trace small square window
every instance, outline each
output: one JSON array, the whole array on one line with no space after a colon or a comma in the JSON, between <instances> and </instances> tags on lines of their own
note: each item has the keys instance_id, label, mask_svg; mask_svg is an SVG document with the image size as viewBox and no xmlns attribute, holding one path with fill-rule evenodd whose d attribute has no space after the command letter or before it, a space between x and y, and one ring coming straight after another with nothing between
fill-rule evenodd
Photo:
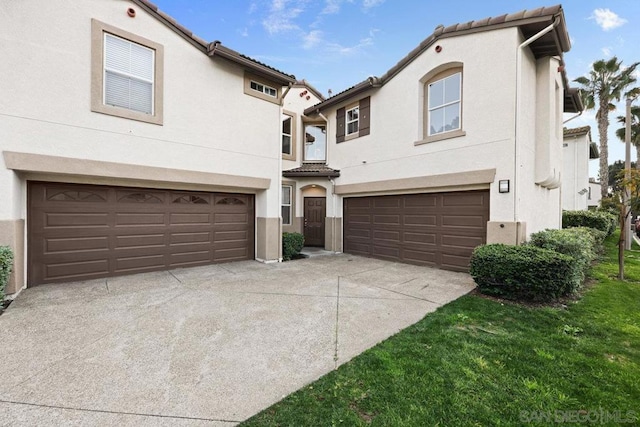
<instances>
[{"instance_id":1,"label":"small square window","mask_svg":"<svg viewBox=\"0 0 640 427\"><path fill-rule=\"evenodd\" d=\"M359 107L357 106L346 111L346 136L352 135L358 133L359 129Z\"/></svg>"}]
</instances>

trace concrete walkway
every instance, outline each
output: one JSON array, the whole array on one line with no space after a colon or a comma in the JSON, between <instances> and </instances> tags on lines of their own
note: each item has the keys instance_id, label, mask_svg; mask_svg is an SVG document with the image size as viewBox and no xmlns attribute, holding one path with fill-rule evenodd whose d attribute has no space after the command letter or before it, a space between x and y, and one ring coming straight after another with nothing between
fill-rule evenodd
<instances>
[{"instance_id":1,"label":"concrete walkway","mask_svg":"<svg viewBox=\"0 0 640 427\"><path fill-rule=\"evenodd\" d=\"M237 424L347 361L373 345L417 321L440 306L472 290L474 281L465 274L344 255L318 256L269 266L251 261L57 285L45 285L25 290L0 318L0 412L2 425L114 425L229 426Z\"/></svg>"}]
</instances>

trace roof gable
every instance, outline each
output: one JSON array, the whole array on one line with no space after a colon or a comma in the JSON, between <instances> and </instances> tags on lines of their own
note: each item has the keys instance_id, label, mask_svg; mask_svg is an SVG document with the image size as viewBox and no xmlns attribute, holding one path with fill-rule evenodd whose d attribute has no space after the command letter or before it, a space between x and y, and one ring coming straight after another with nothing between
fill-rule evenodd
<instances>
[{"instance_id":1,"label":"roof gable","mask_svg":"<svg viewBox=\"0 0 640 427\"><path fill-rule=\"evenodd\" d=\"M536 34L541 30L550 25L556 23L553 30L533 42L529 46L535 57L539 58L549 56L561 56L570 49L570 42L561 5L543 7L531 10L524 10L514 13L451 25L447 27L440 25L435 28L434 32L380 77L371 77L305 110L304 114L312 114L330 107L347 100L369 89L383 86L437 41L444 38L466 35L505 28L518 27L526 39ZM576 89L569 88L568 80L563 67L562 72L566 89L564 101L565 105L565 112L577 112L581 110L582 105Z\"/></svg>"}]
</instances>

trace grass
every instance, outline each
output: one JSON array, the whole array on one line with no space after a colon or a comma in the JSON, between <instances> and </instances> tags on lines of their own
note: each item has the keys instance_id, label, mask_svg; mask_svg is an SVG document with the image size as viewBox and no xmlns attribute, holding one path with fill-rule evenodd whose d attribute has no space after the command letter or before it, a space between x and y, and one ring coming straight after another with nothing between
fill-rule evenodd
<instances>
[{"instance_id":1,"label":"grass","mask_svg":"<svg viewBox=\"0 0 640 427\"><path fill-rule=\"evenodd\" d=\"M626 255L626 281L617 280L617 235L607 238L604 259L592 271L593 282L579 299L557 307L532 307L497 301L470 294L452 302L313 383L296 392L242 424L246 426L480 426L574 424L589 421L598 425L638 425L640 421L640 251L637 246Z\"/></svg>"}]
</instances>

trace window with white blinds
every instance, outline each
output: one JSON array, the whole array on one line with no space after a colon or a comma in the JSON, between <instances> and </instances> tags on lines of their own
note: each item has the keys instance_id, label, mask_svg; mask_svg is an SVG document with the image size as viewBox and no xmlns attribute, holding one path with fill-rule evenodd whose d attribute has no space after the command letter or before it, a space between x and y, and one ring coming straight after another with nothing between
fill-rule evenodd
<instances>
[{"instance_id":1,"label":"window with white blinds","mask_svg":"<svg viewBox=\"0 0 640 427\"><path fill-rule=\"evenodd\" d=\"M154 50L110 34L104 33L104 81L103 100L104 104L125 108L151 115L154 115L154 94L155 54Z\"/></svg>"}]
</instances>

